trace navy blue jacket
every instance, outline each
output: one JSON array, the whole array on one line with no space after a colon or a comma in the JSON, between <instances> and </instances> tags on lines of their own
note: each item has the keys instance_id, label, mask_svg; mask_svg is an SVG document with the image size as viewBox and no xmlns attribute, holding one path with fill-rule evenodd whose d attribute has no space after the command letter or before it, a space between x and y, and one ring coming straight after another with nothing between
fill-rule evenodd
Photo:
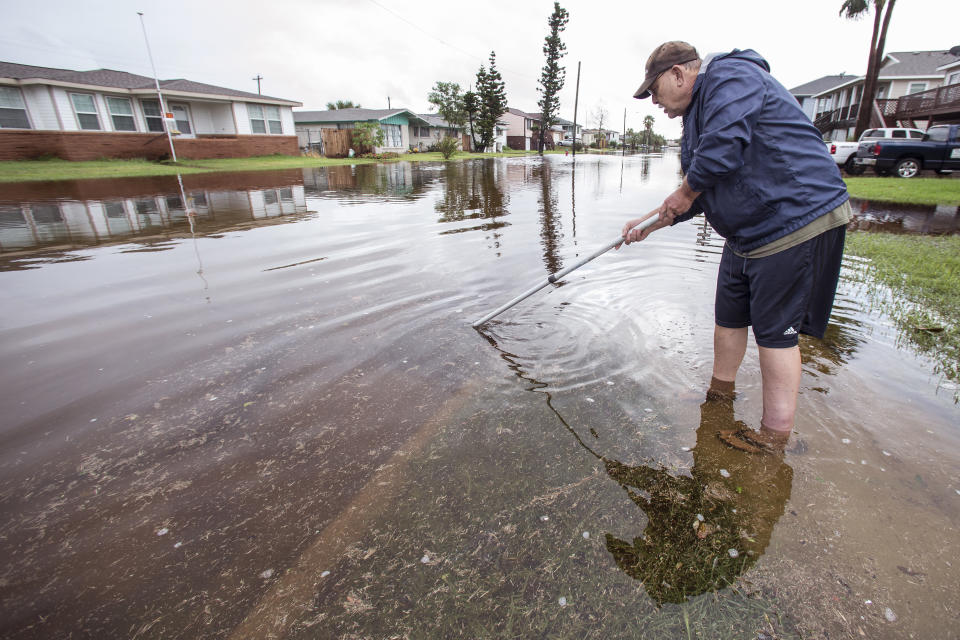
<instances>
[{"instance_id":1,"label":"navy blue jacket","mask_svg":"<svg viewBox=\"0 0 960 640\"><path fill-rule=\"evenodd\" d=\"M736 252L745 253L785 236L838 206L849 198L836 164L828 153L820 133L802 111L797 100L769 74L769 64L753 50L734 50L709 60L696 79L690 105L683 117L683 133L681 145L681 165L691 189L702 192L688 212L675 219L681 222L703 212L712 226Z\"/></svg>"}]
</instances>

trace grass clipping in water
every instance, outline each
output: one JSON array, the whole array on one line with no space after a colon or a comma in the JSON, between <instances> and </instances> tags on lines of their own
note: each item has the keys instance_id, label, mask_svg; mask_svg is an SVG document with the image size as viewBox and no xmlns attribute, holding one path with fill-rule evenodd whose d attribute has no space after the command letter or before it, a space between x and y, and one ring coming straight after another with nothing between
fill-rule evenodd
<instances>
[{"instance_id":1,"label":"grass clipping in water","mask_svg":"<svg viewBox=\"0 0 960 640\"><path fill-rule=\"evenodd\" d=\"M884 311L892 317L902 338L936 362L936 372L955 383L960 382L960 236L914 236L880 233L854 232L847 235L846 253L867 259L859 266L854 266L855 281L889 288L893 298L885 300L880 290L868 288L867 292L872 301L880 301ZM960 399L960 394L954 393L954 401Z\"/></svg>"}]
</instances>

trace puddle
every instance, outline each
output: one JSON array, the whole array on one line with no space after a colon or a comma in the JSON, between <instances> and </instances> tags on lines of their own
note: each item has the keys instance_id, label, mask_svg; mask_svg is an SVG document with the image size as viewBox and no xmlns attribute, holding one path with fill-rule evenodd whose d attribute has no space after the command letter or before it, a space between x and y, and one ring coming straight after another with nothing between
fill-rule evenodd
<instances>
[{"instance_id":1,"label":"puddle","mask_svg":"<svg viewBox=\"0 0 960 640\"><path fill-rule=\"evenodd\" d=\"M560 156L428 164L393 164L215 176L157 179L0 186L0 283L6 299L0 319L0 549L9 560L0 574L0 635L21 638L61 636L328 637L950 637L960 620L951 602L960 586L956 529L960 515L959 409L933 362L910 348L863 284L856 259L847 259L826 340L801 342L804 366L796 437L784 457L753 457L722 445L715 432L759 423L761 396L755 345L749 347L733 404L702 402L711 367L713 290L722 241L700 222L685 224L598 259L505 313L479 334L469 324L527 288L613 239L625 219L652 208L677 179L678 159L670 155L637 157ZM910 232L955 233L956 211L881 213L859 204L858 229L893 223Z\"/></svg>"}]
</instances>

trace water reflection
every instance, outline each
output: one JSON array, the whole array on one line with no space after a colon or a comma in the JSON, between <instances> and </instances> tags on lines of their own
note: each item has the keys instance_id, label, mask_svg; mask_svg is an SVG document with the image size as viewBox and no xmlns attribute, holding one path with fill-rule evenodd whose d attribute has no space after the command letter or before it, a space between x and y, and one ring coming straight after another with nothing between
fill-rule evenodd
<instances>
[{"instance_id":1,"label":"water reflection","mask_svg":"<svg viewBox=\"0 0 960 640\"><path fill-rule=\"evenodd\" d=\"M558 198L554 190L553 163L545 161L538 170L540 185L538 200L538 208L540 216L540 229L541 245L543 252L543 260L548 274L553 274L562 269L563 265L559 252L563 236L558 203Z\"/></svg>"},{"instance_id":2,"label":"water reflection","mask_svg":"<svg viewBox=\"0 0 960 640\"><path fill-rule=\"evenodd\" d=\"M492 231L493 247L499 250L501 235L500 230L510 224L500 218L509 214L508 206L510 201L505 185L506 176L503 164L486 161L463 163L446 163L443 172L443 190L441 198L435 203L435 210L440 214L439 223L461 223L465 221L483 221L466 227L460 226L442 231L441 235L453 234L476 230Z\"/></svg>"},{"instance_id":3,"label":"water reflection","mask_svg":"<svg viewBox=\"0 0 960 640\"><path fill-rule=\"evenodd\" d=\"M729 585L756 562L768 546L773 528L782 515L791 491L793 471L778 454L755 455L727 447L718 437L719 431L746 427L743 423L734 420L732 401L706 401L701 406L701 417L690 475L675 475L665 469L646 466L628 466L612 460L605 460L607 473L622 486L629 497L646 514L648 522L644 530L629 543L606 533L606 546L621 570L642 583L650 596L657 603L680 603L693 596Z\"/></svg>"},{"instance_id":4,"label":"water reflection","mask_svg":"<svg viewBox=\"0 0 960 640\"><path fill-rule=\"evenodd\" d=\"M718 436L720 431L746 429L746 424L735 419L732 400L705 401L701 406L701 417L690 475L681 475L659 466L629 465L597 452L585 442L554 405L548 385L523 370L519 357L503 349L491 335L480 332L529 391L543 395L549 409L583 449L602 462L608 475L623 488L628 497L645 514L646 526L632 541L625 541L609 533L604 534L606 547L620 570L641 583L656 604L681 603L694 596L733 584L737 577L753 566L769 545L772 532L791 494L793 471L781 454L752 454L726 446Z\"/></svg>"},{"instance_id":5,"label":"water reflection","mask_svg":"<svg viewBox=\"0 0 960 640\"><path fill-rule=\"evenodd\" d=\"M428 174L412 163L395 163L354 165L342 165L303 169L303 181L307 196L324 197L334 197L339 201L346 203L370 201L369 196L375 196L377 200L414 200L423 196L430 184L437 178Z\"/></svg>"},{"instance_id":6,"label":"water reflection","mask_svg":"<svg viewBox=\"0 0 960 640\"><path fill-rule=\"evenodd\" d=\"M62 198L51 201L25 201L14 204L0 204L0 252L22 257L38 250L60 249L64 250L148 238L155 241L157 235L173 237L180 233L194 235L196 221L201 225L203 233L214 233L245 223L257 223L306 213L307 209L303 187L298 185L243 190L185 189L174 180L167 193L145 193L128 197L96 198L81 200ZM24 264L0 263L0 270L23 268Z\"/></svg>"},{"instance_id":7,"label":"water reflection","mask_svg":"<svg viewBox=\"0 0 960 640\"><path fill-rule=\"evenodd\" d=\"M912 234L949 235L960 233L960 207L949 205L911 205L863 200L851 197L851 205L855 214L854 220L849 225L850 229Z\"/></svg>"}]
</instances>

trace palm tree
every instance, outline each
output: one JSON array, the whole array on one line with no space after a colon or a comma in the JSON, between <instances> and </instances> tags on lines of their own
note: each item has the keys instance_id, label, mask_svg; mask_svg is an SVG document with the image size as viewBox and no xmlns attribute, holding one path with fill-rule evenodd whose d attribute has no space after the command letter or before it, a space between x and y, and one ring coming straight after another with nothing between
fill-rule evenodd
<instances>
[{"instance_id":1,"label":"palm tree","mask_svg":"<svg viewBox=\"0 0 960 640\"><path fill-rule=\"evenodd\" d=\"M652 128L655 121L654 117L648 114L644 119L643 123L645 130L646 143L649 149L650 144L650 140L652 132Z\"/></svg>"},{"instance_id":2,"label":"palm tree","mask_svg":"<svg viewBox=\"0 0 960 640\"><path fill-rule=\"evenodd\" d=\"M855 130L854 139L858 139L864 130L868 128L876 94L876 85L880 62L882 61L886 35L894 6L896 0L844 0L839 13L840 15L849 19L859 19L867 14L872 3L875 14L867 69Z\"/></svg>"}]
</instances>

